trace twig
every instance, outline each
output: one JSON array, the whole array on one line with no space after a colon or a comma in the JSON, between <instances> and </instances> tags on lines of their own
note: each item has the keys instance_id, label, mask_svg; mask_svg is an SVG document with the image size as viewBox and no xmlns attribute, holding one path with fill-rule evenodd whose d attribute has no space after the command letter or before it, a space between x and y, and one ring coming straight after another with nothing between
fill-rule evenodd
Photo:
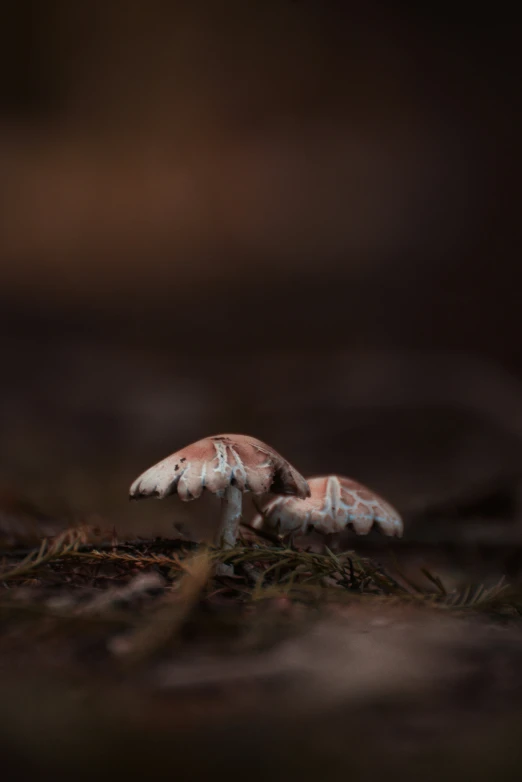
<instances>
[{"instance_id":1,"label":"twig","mask_svg":"<svg viewBox=\"0 0 522 782\"><path fill-rule=\"evenodd\" d=\"M447 595L447 591L444 586L440 578L434 575L426 568L422 566L421 571L426 577L430 581L435 585L441 594L441 595L445 596Z\"/></svg>"},{"instance_id":2,"label":"twig","mask_svg":"<svg viewBox=\"0 0 522 782\"><path fill-rule=\"evenodd\" d=\"M44 539L41 544L38 550L34 550L15 566L0 573L0 582L6 582L18 577L23 576L32 571L53 560L74 554L80 545L85 542L88 531L84 528L79 527L65 530L53 539Z\"/></svg>"},{"instance_id":3,"label":"twig","mask_svg":"<svg viewBox=\"0 0 522 782\"><path fill-rule=\"evenodd\" d=\"M174 638L178 633L193 609L208 581L212 571L212 560L207 551L202 551L191 558L185 565L185 575L180 583L179 589L174 592L169 592L163 599L160 606L128 637L113 639L111 646L112 651L123 659L129 664L134 665L156 652Z\"/></svg>"},{"instance_id":4,"label":"twig","mask_svg":"<svg viewBox=\"0 0 522 782\"><path fill-rule=\"evenodd\" d=\"M180 572L184 570L185 566L182 562L179 557L160 554L137 554L108 551L102 551L94 549L88 552L76 551L67 552L66 556L82 559L89 559L99 561L123 562L129 564L133 563L138 564L158 565L164 567L172 567Z\"/></svg>"}]
</instances>

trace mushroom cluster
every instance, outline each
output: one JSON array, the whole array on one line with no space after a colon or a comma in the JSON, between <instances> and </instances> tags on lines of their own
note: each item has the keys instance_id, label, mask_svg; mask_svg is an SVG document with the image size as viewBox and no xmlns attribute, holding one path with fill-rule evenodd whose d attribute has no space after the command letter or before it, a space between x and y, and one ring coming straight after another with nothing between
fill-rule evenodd
<instances>
[{"instance_id":1,"label":"mushroom cluster","mask_svg":"<svg viewBox=\"0 0 522 782\"><path fill-rule=\"evenodd\" d=\"M161 499L176 492L182 501L198 499L204 490L221 497L222 505L219 533L219 544L225 548L233 548L236 542L242 511L242 495L248 491L256 495L272 494L277 495L258 507L259 513L252 523L255 528L270 527L282 534L316 531L325 535L340 533L350 527L359 535L367 535L374 526L385 535L402 537L403 523L398 512L387 502L365 486L349 478L335 475L314 477L307 480L273 448L255 438L237 434L221 434L202 439L172 454L148 469L135 480L130 488L130 499L153 497Z\"/></svg>"}]
</instances>

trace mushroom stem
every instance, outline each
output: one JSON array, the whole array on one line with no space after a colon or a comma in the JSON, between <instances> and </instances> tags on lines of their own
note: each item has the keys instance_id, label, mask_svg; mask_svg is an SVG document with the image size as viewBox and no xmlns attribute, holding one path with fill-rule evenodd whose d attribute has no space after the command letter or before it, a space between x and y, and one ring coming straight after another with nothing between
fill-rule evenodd
<instances>
[{"instance_id":1,"label":"mushroom stem","mask_svg":"<svg viewBox=\"0 0 522 782\"><path fill-rule=\"evenodd\" d=\"M222 504L219 536L222 547L230 549L235 547L239 525L242 513L242 493L237 487L230 485L225 491L222 500Z\"/></svg>"}]
</instances>

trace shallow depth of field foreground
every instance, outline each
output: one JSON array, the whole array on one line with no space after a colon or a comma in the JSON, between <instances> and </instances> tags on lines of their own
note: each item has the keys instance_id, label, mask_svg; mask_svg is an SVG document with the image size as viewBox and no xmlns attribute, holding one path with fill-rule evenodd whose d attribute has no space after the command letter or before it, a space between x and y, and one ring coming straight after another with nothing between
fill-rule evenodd
<instances>
[{"instance_id":1,"label":"shallow depth of field foreground","mask_svg":"<svg viewBox=\"0 0 522 782\"><path fill-rule=\"evenodd\" d=\"M336 779L341 771L368 780L392 767L406 778L457 779L472 771L477 779L515 778L521 746L522 587L497 578L503 563L490 563L488 584L472 579L465 567L439 555L438 564L450 573L451 587L417 560L411 547L390 557L389 543L366 545L367 553L333 552L316 540L301 547L255 531L244 523L235 549L226 551L180 538L120 539L112 532L80 525L60 531L33 550L7 547L1 568L0 725L2 755L9 767L37 776L50 772L88 779L94 772L106 779L116 770L160 773L169 762L183 778L200 778L232 768L260 780L273 773ZM233 576L215 576L219 561L234 565ZM19 517L20 528L34 534L27 521ZM431 560L425 551L419 561Z\"/></svg>"}]
</instances>

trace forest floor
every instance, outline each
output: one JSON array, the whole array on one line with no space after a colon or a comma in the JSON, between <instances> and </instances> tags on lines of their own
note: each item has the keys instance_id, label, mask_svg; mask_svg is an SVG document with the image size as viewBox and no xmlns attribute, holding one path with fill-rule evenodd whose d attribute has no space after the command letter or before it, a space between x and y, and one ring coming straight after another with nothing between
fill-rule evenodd
<instances>
[{"instance_id":1,"label":"forest floor","mask_svg":"<svg viewBox=\"0 0 522 782\"><path fill-rule=\"evenodd\" d=\"M502 580L449 590L438 576L423 567L416 582L410 574L352 552L312 551L275 538L259 537L246 527L236 550L226 553L181 539L122 540L82 526L65 529L33 549L6 549L0 568L0 747L6 768L15 768L22 779L44 775L108 778L116 772L171 772L183 780L244 773L251 779L273 778L374 779L395 771L407 779L512 779L519 778L522 762L522 589ZM234 575L216 575L217 563L234 564Z\"/></svg>"}]
</instances>

